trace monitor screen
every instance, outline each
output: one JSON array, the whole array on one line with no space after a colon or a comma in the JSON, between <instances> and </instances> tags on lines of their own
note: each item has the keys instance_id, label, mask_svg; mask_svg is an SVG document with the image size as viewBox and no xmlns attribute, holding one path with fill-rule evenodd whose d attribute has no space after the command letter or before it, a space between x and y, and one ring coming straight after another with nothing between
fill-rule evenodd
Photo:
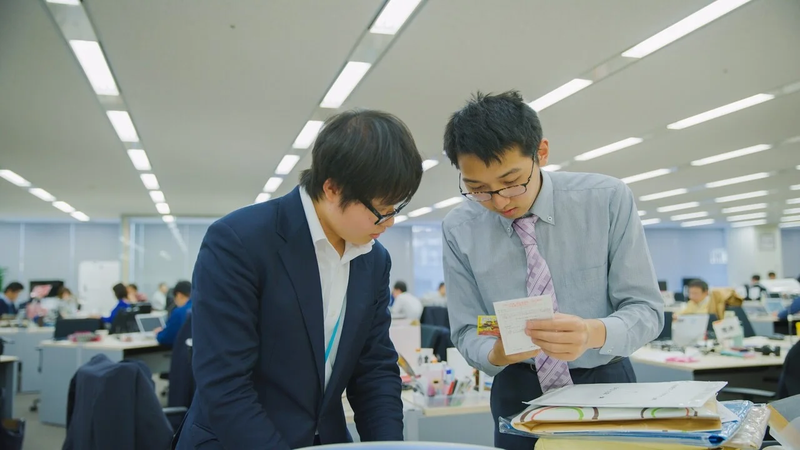
<instances>
[{"instance_id":1,"label":"monitor screen","mask_svg":"<svg viewBox=\"0 0 800 450\"><path fill-rule=\"evenodd\" d=\"M158 316L150 316L146 317L139 315L141 316L137 316L137 321L139 324L140 332L151 332L158 328L163 327L162 317Z\"/></svg>"},{"instance_id":2,"label":"monitor screen","mask_svg":"<svg viewBox=\"0 0 800 450\"><path fill-rule=\"evenodd\" d=\"M42 280L32 280L30 283L30 297L40 299L56 296L60 288L64 286L63 280L52 280L48 281Z\"/></svg>"},{"instance_id":3,"label":"monitor screen","mask_svg":"<svg viewBox=\"0 0 800 450\"><path fill-rule=\"evenodd\" d=\"M667 291L667 282L664 280L659 280L658 282L659 290L663 292L666 291Z\"/></svg>"}]
</instances>

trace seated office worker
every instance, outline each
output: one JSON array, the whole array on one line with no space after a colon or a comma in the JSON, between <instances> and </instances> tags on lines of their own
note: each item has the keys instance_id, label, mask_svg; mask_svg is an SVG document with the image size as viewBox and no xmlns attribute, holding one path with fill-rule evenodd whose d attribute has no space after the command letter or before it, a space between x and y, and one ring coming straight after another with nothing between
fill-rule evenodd
<instances>
[{"instance_id":1,"label":"seated office worker","mask_svg":"<svg viewBox=\"0 0 800 450\"><path fill-rule=\"evenodd\" d=\"M11 282L6 287L3 293L0 293L0 315L17 315L19 308L16 304L20 294L24 290L24 286L18 282Z\"/></svg>"},{"instance_id":2,"label":"seated office worker","mask_svg":"<svg viewBox=\"0 0 800 450\"><path fill-rule=\"evenodd\" d=\"M119 283L112 287L115 296L118 302L115 307L107 317L102 317L102 321L108 324L111 324L118 313L127 309L129 305L127 301L128 295L128 289L123 283Z\"/></svg>"},{"instance_id":3,"label":"seated office worker","mask_svg":"<svg viewBox=\"0 0 800 450\"><path fill-rule=\"evenodd\" d=\"M632 193L622 181L600 174L541 171L549 156L549 142L544 138L537 113L524 102L520 94L514 91L496 95L478 95L449 119L444 136L445 151L452 164L460 170L459 188L467 200L446 215L443 224L444 269L453 342L471 365L495 377L490 402L493 418L512 416L525 408L523 402L539 397L543 392L574 383L635 382L635 375L627 356L658 336L663 326L663 303ZM549 294L558 312L552 320L528 321L526 332L543 351L506 355L500 339L476 334L477 315L494 314L493 302ZM495 424L495 446L504 449L531 449L536 440L499 433Z\"/></svg>"},{"instance_id":4,"label":"seated office worker","mask_svg":"<svg viewBox=\"0 0 800 450\"><path fill-rule=\"evenodd\" d=\"M345 387L361 441L403 440L403 415L397 354L390 339L389 288L390 258L385 248L375 240L383 233L417 190L422 176L422 160L408 129L399 119L385 112L362 110L345 112L326 121L313 146L311 168L302 173L299 186L283 197L237 210L210 226L201 247L193 274L193 366L197 390L179 435L178 449L275 449L280 450L349 441L341 397Z\"/></svg>"},{"instance_id":5,"label":"seated office worker","mask_svg":"<svg viewBox=\"0 0 800 450\"><path fill-rule=\"evenodd\" d=\"M680 315L693 314L710 314L710 299L708 293L709 288L707 283L699 279L695 279L688 283L688 295L689 299L679 313Z\"/></svg>"},{"instance_id":6,"label":"seated office worker","mask_svg":"<svg viewBox=\"0 0 800 450\"><path fill-rule=\"evenodd\" d=\"M394 297L394 301L390 309L392 317L413 320L420 320L423 310L423 306L421 301L411 293L407 292L407 284L403 281L397 281L394 286L392 293Z\"/></svg>"},{"instance_id":7,"label":"seated office worker","mask_svg":"<svg viewBox=\"0 0 800 450\"><path fill-rule=\"evenodd\" d=\"M187 316L192 307L191 298L190 300L192 285L190 281L179 281L173 289L174 295L174 300L176 307L169 316L164 328L154 330L158 343L163 346L172 347L177 336L186 321Z\"/></svg>"}]
</instances>

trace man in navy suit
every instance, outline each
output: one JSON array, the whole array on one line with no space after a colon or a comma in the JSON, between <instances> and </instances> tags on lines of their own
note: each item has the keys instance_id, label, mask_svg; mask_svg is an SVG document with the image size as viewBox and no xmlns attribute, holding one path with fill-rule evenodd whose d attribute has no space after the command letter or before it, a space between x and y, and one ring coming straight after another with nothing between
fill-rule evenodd
<instances>
[{"instance_id":1,"label":"man in navy suit","mask_svg":"<svg viewBox=\"0 0 800 450\"><path fill-rule=\"evenodd\" d=\"M212 224L203 240L193 275L193 367L197 388L193 402L177 437L177 449L286 449L350 441L341 400L345 388L361 441L403 440L403 416L397 355L389 336L389 286L390 258L385 248L374 240L387 229L418 188L422 176L421 157L406 126L394 116L378 111L361 110L342 113L326 121L313 147L311 168L302 173L299 186L284 197L238 210Z\"/></svg>"}]
</instances>

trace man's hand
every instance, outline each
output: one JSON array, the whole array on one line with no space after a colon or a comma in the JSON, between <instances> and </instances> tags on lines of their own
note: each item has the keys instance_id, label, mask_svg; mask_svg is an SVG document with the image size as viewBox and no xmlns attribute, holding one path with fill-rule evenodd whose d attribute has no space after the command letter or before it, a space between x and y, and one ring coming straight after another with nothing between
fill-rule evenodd
<instances>
[{"instance_id":1,"label":"man's hand","mask_svg":"<svg viewBox=\"0 0 800 450\"><path fill-rule=\"evenodd\" d=\"M518 363L525 360L533 358L539 354L541 350L537 350L511 355L506 355L501 338L498 338L489 353L488 358L490 363L496 366L506 366L512 364Z\"/></svg>"},{"instance_id":2,"label":"man's hand","mask_svg":"<svg viewBox=\"0 0 800 450\"><path fill-rule=\"evenodd\" d=\"M158 327L154 329L153 329L152 333L156 334L160 333L163 329L162 327Z\"/></svg>"},{"instance_id":3,"label":"man's hand","mask_svg":"<svg viewBox=\"0 0 800 450\"><path fill-rule=\"evenodd\" d=\"M606 334L605 325L598 319L585 319L571 315L556 313L553 319L547 320L531 320L527 322L526 332L531 338L534 344L539 345L544 353L553 358L564 361L573 361L580 357L588 348L600 348L605 344Z\"/></svg>"}]
</instances>

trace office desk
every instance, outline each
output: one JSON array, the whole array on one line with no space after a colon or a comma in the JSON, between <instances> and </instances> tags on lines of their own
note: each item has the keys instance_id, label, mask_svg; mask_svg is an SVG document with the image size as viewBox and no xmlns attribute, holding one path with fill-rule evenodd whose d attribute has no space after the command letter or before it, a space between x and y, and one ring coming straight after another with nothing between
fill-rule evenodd
<instances>
[{"instance_id":1,"label":"office desk","mask_svg":"<svg viewBox=\"0 0 800 450\"><path fill-rule=\"evenodd\" d=\"M153 338L128 342L122 342L113 337L106 337L103 341L84 343L48 340L41 343L42 351L42 384L39 417L42 423L65 426L68 394L71 379L81 365L85 364L95 355L104 354L112 361L120 361L124 359L140 359L155 373L169 371L171 350L160 346Z\"/></svg>"},{"instance_id":2,"label":"office desk","mask_svg":"<svg viewBox=\"0 0 800 450\"><path fill-rule=\"evenodd\" d=\"M14 418L14 402L17 386L17 373L19 361L17 357L13 356L2 355L0 358L0 387L3 391L2 405L0 405L0 418Z\"/></svg>"},{"instance_id":3,"label":"office desk","mask_svg":"<svg viewBox=\"0 0 800 450\"><path fill-rule=\"evenodd\" d=\"M759 346L765 344L773 346L777 345L781 346L781 357L757 355L753 358L740 358L720 355L716 353L698 356L699 361L690 363L667 362L663 360L665 354L662 350L647 347L640 349L633 354L630 359L639 382L660 382L685 380L708 381L727 381L729 386L753 388L774 391L781 371L785 356L792 344L788 338L783 341L770 341L764 338L757 337L745 339L745 345Z\"/></svg>"},{"instance_id":4,"label":"office desk","mask_svg":"<svg viewBox=\"0 0 800 450\"><path fill-rule=\"evenodd\" d=\"M19 388L21 392L38 392L41 388L41 374L39 370L40 362L40 353L39 346L42 341L52 339L54 327L33 327L29 328L0 328L0 336L14 342L5 345L4 354L18 357L21 368L21 373L19 381Z\"/></svg>"}]
</instances>

